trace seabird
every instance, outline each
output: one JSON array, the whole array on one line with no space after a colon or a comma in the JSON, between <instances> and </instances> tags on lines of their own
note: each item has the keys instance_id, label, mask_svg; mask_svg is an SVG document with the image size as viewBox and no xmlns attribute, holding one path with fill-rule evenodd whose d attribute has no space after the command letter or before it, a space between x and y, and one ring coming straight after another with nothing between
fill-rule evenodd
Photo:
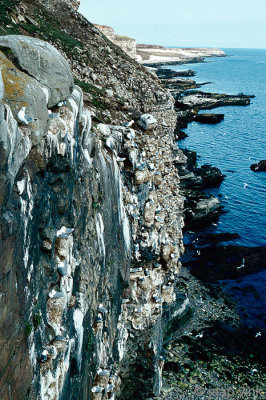
<instances>
[{"instance_id":1,"label":"seabird","mask_svg":"<svg viewBox=\"0 0 266 400\"><path fill-rule=\"evenodd\" d=\"M65 106L66 105L66 101L62 101L58 103L57 106L60 107L64 105Z\"/></svg>"},{"instance_id":2,"label":"seabird","mask_svg":"<svg viewBox=\"0 0 266 400\"><path fill-rule=\"evenodd\" d=\"M125 127L131 127L134 123L136 121L132 120L129 122L127 122L122 125Z\"/></svg>"},{"instance_id":3,"label":"seabird","mask_svg":"<svg viewBox=\"0 0 266 400\"><path fill-rule=\"evenodd\" d=\"M203 332L199 333L194 337L198 338L202 338L204 334Z\"/></svg>"},{"instance_id":4,"label":"seabird","mask_svg":"<svg viewBox=\"0 0 266 400\"><path fill-rule=\"evenodd\" d=\"M101 304L99 306L99 312L104 314L107 313L107 309Z\"/></svg>"},{"instance_id":5,"label":"seabird","mask_svg":"<svg viewBox=\"0 0 266 400\"><path fill-rule=\"evenodd\" d=\"M255 336L255 338L262 336L262 333L261 332L257 332Z\"/></svg>"},{"instance_id":6,"label":"seabird","mask_svg":"<svg viewBox=\"0 0 266 400\"><path fill-rule=\"evenodd\" d=\"M117 162L123 162L127 159L124 157L125 158L118 157L116 159Z\"/></svg>"},{"instance_id":7,"label":"seabird","mask_svg":"<svg viewBox=\"0 0 266 400\"><path fill-rule=\"evenodd\" d=\"M251 371L251 375L255 374L253 373L258 373L258 370L256 369L252 369Z\"/></svg>"},{"instance_id":8,"label":"seabird","mask_svg":"<svg viewBox=\"0 0 266 400\"><path fill-rule=\"evenodd\" d=\"M59 291L52 290L49 294L49 297L54 299L58 299L59 298L64 297L64 293Z\"/></svg>"},{"instance_id":9,"label":"seabird","mask_svg":"<svg viewBox=\"0 0 266 400\"><path fill-rule=\"evenodd\" d=\"M74 228L67 228L64 226L63 225L59 231L58 229L56 236L59 238L67 239L74 230Z\"/></svg>"},{"instance_id":10,"label":"seabird","mask_svg":"<svg viewBox=\"0 0 266 400\"><path fill-rule=\"evenodd\" d=\"M111 373L107 370L101 369L100 368L97 372L98 375L101 376L106 376L110 374Z\"/></svg>"},{"instance_id":11,"label":"seabird","mask_svg":"<svg viewBox=\"0 0 266 400\"><path fill-rule=\"evenodd\" d=\"M18 119L26 125L27 125L31 122L34 121L32 120L34 119L26 114L25 113L26 108L27 107L23 106L20 111L19 111L17 115Z\"/></svg>"},{"instance_id":12,"label":"seabird","mask_svg":"<svg viewBox=\"0 0 266 400\"><path fill-rule=\"evenodd\" d=\"M41 355L40 362L43 363L47 361L48 359L48 357L47 357L49 353L48 352L47 350L43 350L42 354Z\"/></svg>"},{"instance_id":13,"label":"seabird","mask_svg":"<svg viewBox=\"0 0 266 400\"><path fill-rule=\"evenodd\" d=\"M58 264L58 268L57 268L59 273L62 277L67 276L68 276L68 269L67 265L63 262L61 262Z\"/></svg>"},{"instance_id":14,"label":"seabird","mask_svg":"<svg viewBox=\"0 0 266 400\"><path fill-rule=\"evenodd\" d=\"M105 144L108 148L113 149L115 149L115 142L113 137L109 136L106 140Z\"/></svg>"},{"instance_id":15,"label":"seabird","mask_svg":"<svg viewBox=\"0 0 266 400\"><path fill-rule=\"evenodd\" d=\"M104 388L103 388L99 386L94 386L93 388L92 386L91 392L95 393L99 393L103 391Z\"/></svg>"},{"instance_id":16,"label":"seabird","mask_svg":"<svg viewBox=\"0 0 266 400\"><path fill-rule=\"evenodd\" d=\"M246 188L248 186L247 182L246 184L245 182L243 187Z\"/></svg>"},{"instance_id":17,"label":"seabird","mask_svg":"<svg viewBox=\"0 0 266 400\"><path fill-rule=\"evenodd\" d=\"M56 118L61 114L58 113L54 113L50 110L48 110L49 118Z\"/></svg>"},{"instance_id":18,"label":"seabird","mask_svg":"<svg viewBox=\"0 0 266 400\"><path fill-rule=\"evenodd\" d=\"M246 267L245 266L245 258L243 258L242 263L241 265L236 268L239 269Z\"/></svg>"}]
</instances>

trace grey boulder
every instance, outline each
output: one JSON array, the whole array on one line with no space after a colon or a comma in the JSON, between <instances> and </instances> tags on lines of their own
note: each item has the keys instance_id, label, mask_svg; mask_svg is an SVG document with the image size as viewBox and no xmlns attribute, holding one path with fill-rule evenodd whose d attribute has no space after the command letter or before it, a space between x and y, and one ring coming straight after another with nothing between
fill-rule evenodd
<instances>
[{"instance_id":1,"label":"grey boulder","mask_svg":"<svg viewBox=\"0 0 266 400\"><path fill-rule=\"evenodd\" d=\"M6 47L12 50L17 58L21 68L37 80L48 89L48 108L52 107L59 102L67 99L70 95L74 86L72 74L69 64L56 48L48 43L38 39L26 36L17 35L0 36L0 46Z\"/></svg>"},{"instance_id":2,"label":"grey boulder","mask_svg":"<svg viewBox=\"0 0 266 400\"><path fill-rule=\"evenodd\" d=\"M157 125L157 120L150 114L144 114L140 116L138 123L139 126L145 130L150 130L154 129Z\"/></svg>"}]
</instances>

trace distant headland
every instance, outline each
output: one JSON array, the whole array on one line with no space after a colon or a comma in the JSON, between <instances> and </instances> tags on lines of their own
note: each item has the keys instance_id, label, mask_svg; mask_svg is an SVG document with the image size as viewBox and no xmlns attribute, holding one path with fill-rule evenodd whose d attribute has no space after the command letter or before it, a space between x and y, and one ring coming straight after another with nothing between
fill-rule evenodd
<instances>
[{"instance_id":1,"label":"distant headland","mask_svg":"<svg viewBox=\"0 0 266 400\"><path fill-rule=\"evenodd\" d=\"M182 63L201 62L205 59L203 58L212 56L219 57L227 55L224 51L218 48L169 48L158 45L138 44L135 39L125 36L116 35L113 28L109 26L95 24L96 27L110 40L124 51L131 57L137 61L143 64L155 65L156 64L173 64Z\"/></svg>"}]
</instances>

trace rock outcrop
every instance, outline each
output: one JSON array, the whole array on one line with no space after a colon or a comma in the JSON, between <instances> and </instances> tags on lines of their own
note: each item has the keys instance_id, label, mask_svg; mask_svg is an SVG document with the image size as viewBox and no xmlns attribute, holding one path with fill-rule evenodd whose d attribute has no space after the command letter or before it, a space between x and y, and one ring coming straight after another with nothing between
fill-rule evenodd
<instances>
[{"instance_id":1,"label":"rock outcrop","mask_svg":"<svg viewBox=\"0 0 266 400\"><path fill-rule=\"evenodd\" d=\"M135 59L138 59L136 51L137 44L135 39L125 36L123 36L115 34L114 29L109 26L94 24L96 28L100 30L106 37L119 47L127 54L131 57Z\"/></svg>"},{"instance_id":2,"label":"rock outcrop","mask_svg":"<svg viewBox=\"0 0 266 400\"><path fill-rule=\"evenodd\" d=\"M258 163L252 164L250 167L252 171L257 172L266 171L266 160L262 160Z\"/></svg>"}]
</instances>

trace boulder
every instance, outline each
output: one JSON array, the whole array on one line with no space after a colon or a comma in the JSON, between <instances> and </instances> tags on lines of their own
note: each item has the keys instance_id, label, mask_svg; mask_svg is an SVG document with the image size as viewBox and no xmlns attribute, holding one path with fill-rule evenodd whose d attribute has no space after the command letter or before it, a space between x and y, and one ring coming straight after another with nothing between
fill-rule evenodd
<instances>
[{"instance_id":1,"label":"boulder","mask_svg":"<svg viewBox=\"0 0 266 400\"><path fill-rule=\"evenodd\" d=\"M185 211L186 227L198 226L202 224L203 225L207 224L217 219L222 210L220 202L217 198L212 196L208 198L197 198L197 196L192 196L186 199L185 205L186 207Z\"/></svg>"},{"instance_id":2,"label":"boulder","mask_svg":"<svg viewBox=\"0 0 266 400\"><path fill-rule=\"evenodd\" d=\"M0 46L11 49L18 60L19 65L21 68L47 88L44 92L47 98L48 107L52 107L59 102L67 99L70 95L73 89L74 84L71 70L65 58L61 55L57 49L48 43L38 39L26 36L17 35L0 36Z\"/></svg>"},{"instance_id":3,"label":"boulder","mask_svg":"<svg viewBox=\"0 0 266 400\"><path fill-rule=\"evenodd\" d=\"M220 170L216 167L214 167L208 164L206 164L195 170L195 173L201 177L202 178L203 186L208 187L218 187L222 182L224 178L224 176Z\"/></svg>"},{"instance_id":4,"label":"boulder","mask_svg":"<svg viewBox=\"0 0 266 400\"><path fill-rule=\"evenodd\" d=\"M157 120L150 114L144 114L140 116L138 123L139 126L145 130L150 130L154 129L157 125Z\"/></svg>"},{"instance_id":5,"label":"boulder","mask_svg":"<svg viewBox=\"0 0 266 400\"><path fill-rule=\"evenodd\" d=\"M261 172L266 171L266 160L262 160L258 163L252 164L250 167L252 171L257 172Z\"/></svg>"},{"instance_id":6,"label":"boulder","mask_svg":"<svg viewBox=\"0 0 266 400\"><path fill-rule=\"evenodd\" d=\"M35 119L30 125L31 132L35 134L32 136L39 137L45 130L49 117L47 109L47 97L46 95L48 91L46 87L33 78L21 71L17 69L13 63L5 57L5 56L0 50L0 67L3 84L2 86L0 81L0 87L4 86L3 100L10 108L14 117L17 118L18 113L24 105L26 108L26 114Z\"/></svg>"}]
</instances>

